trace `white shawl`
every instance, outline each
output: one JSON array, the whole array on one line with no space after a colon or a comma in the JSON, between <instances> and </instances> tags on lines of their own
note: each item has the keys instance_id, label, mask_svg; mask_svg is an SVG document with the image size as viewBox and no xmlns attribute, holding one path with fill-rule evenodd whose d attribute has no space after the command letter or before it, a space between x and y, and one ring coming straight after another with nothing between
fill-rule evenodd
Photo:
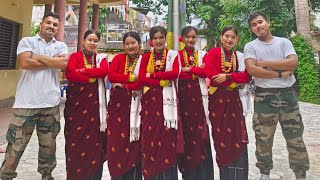
<instances>
[{"instance_id":1,"label":"white shawl","mask_svg":"<svg viewBox=\"0 0 320 180\"><path fill-rule=\"evenodd\" d=\"M130 122L130 138L129 136L130 142L136 141L140 139L140 132L141 118L139 112L140 114L141 108L141 100L142 90L138 90L131 93L136 92L138 96L134 98L133 96L131 97ZM142 57L140 54L140 56L137 63L133 73L134 75L138 75L140 67Z\"/></svg>"},{"instance_id":2,"label":"white shawl","mask_svg":"<svg viewBox=\"0 0 320 180\"><path fill-rule=\"evenodd\" d=\"M164 121L164 125L169 128L173 128L177 129L178 127L178 106L177 91L176 87L177 83L175 81L171 81L171 86L167 86L163 87L163 109ZM169 50L167 55L166 62L166 68L165 70L167 71L171 70L176 56L179 58L178 52L174 50ZM179 73L180 75L181 68L181 64L179 67ZM180 59L178 59L179 64L180 63Z\"/></svg>"},{"instance_id":3,"label":"white shawl","mask_svg":"<svg viewBox=\"0 0 320 180\"><path fill-rule=\"evenodd\" d=\"M106 127L107 129L106 120L107 111L106 108L106 96L105 83L104 79L100 78L98 78L98 84L99 102L99 108L100 126L100 131L105 132ZM96 59L96 67L99 68L100 68L100 64L105 57L106 59L108 55L106 54L97 54Z\"/></svg>"},{"instance_id":4,"label":"white shawl","mask_svg":"<svg viewBox=\"0 0 320 180\"><path fill-rule=\"evenodd\" d=\"M206 79L204 78L198 78L199 83L202 96L202 100L205 113L206 117L206 121L208 125L212 123L210 121L209 118L208 101L209 103L208 96L208 91L206 85ZM198 54L198 66L200 67L203 63L203 57L204 57L206 53L205 51L200 51L199 49Z\"/></svg>"},{"instance_id":5,"label":"white shawl","mask_svg":"<svg viewBox=\"0 0 320 180\"><path fill-rule=\"evenodd\" d=\"M242 103L243 111L243 115L246 116L247 114L251 114L253 111L253 102L252 97L249 90L249 83L245 83L247 84L242 84L245 86L241 89L239 89L239 93L240 99ZM243 72L245 69L244 54L240 52L237 51L236 53L238 61L238 66L239 64L238 70L239 72Z\"/></svg>"}]
</instances>

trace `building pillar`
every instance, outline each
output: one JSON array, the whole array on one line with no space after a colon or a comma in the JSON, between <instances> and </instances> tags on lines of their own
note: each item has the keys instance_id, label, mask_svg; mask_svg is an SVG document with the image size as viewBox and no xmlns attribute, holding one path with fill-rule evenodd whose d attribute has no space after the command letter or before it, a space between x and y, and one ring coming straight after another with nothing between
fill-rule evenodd
<instances>
[{"instance_id":1,"label":"building pillar","mask_svg":"<svg viewBox=\"0 0 320 180\"><path fill-rule=\"evenodd\" d=\"M86 30L87 16L87 10L88 0L80 0L79 18L78 29L78 38L77 51L82 50L83 46L83 37Z\"/></svg>"},{"instance_id":2,"label":"building pillar","mask_svg":"<svg viewBox=\"0 0 320 180\"><path fill-rule=\"evenodd\" d=\"M169 49L173 49L173 40L174 42L173 37L173 0L168 0L168 10L167 27L167 32L168 30L167 37L167 48Z\"/></svg>"},{"instance_id":3,"label":"building pillar","mask_svg":"<svg viewBox=\"0 0 320 180\"><path fill-rule=\"evenodd\" d=\"M99 4L93 4L93 8L92 23L92 29L96 31L98 31L99 17Z\"/></svg>"},{"instance_id":4,"label":"building pillar","mask_svg":"<svg viewBox=\"0 0 320 180\"><path fill-rule=\"evenodd\" d=\"M186 0L180 0L179 3L179 24L180 22L179 32L179 34L186 25ZM182 43L179 43L179 48L180 50L184 48L184 43L180 42Z\"/></svg>"},{"instance_id":5,"label":"building pillar","mask_svg":"<svg viewBox=\"0 0 320 180\"><path fill-rule=\"evenodd\" d=\"M52 12L52 4L45 4L45 9L44 14L46 14L50 12Z\"/></svg>"},{"instance_id":6,"label":"building pillar","mask_svg":"<svg viewBox=\"0 0 320 180\"><path fill-rule=\"evenodd\" d=\"M180 27L179 16L179 0L173 0L173 50L179 50L179 42L177 40L179 36L180 32L179 33L180 28L179 25Z\"/></svg>"},{"instance_id":7,"label":"building pillar","mask_svg":"<svg viewBox=\"0 0 320 180\"><path fill-rule=\"evenodd\" d=\"M64 30L65 20L65 16L66 10L65 12L66 6L66 0L55 0L54 8L54 12L58 13L60 17L59 29L58 30L57 34L55 36L56 39L60 41L64 41Z\"/></svg>"}]
</instances>

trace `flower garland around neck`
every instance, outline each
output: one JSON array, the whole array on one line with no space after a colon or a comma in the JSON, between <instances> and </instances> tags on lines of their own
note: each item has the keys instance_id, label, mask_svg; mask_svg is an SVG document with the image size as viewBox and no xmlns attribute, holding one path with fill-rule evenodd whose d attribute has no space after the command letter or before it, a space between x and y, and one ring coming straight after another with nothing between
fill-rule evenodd
<instances>
[{"instance_id":1,"label":"flower garland around neck","mask_svg":"<svg viewBox=\"0 0 320 180\"><path fill-rule=\"evenodd\" d=\"M85 55L84 50L82 50L84 62L84 67L87 68L94 68L95 67L94 60L94 53L90 56L90 60L89 62L87 58L86 57L86 53Z\"/></svg>"},{"instance_id":2,"label":"flower garland around neck","mask_svg":"<svg viewBox=\"0 0 320 180\"><path fill-rule=\"evenodd\" d=\"M225 52L223 47L221 47L221 66L222 72L227 73L231 72L231 70L235 71L236 67L236 56L233 49L231 50L228 58L226 58Z\"/></svg>"},{"instance_id":3,"label":"flower garland around neck","mask_svg":"<svg viewBox=\"0 0 320 180\"><path fill-rule=\"evenodd\" d=\"M191 67L189 66L196 67L198 66L198 52L197 50L193 50L193 53L192 54L188 53L186 49L184 47L183 52L183 58L185 63L185 67ZM188 56L190 57L190 63L189 65Z\"/></svg>"},{"instance_id":4,"label":"flower garland around neck","mask_svg":"<svg viewBox=\"0 0 320 180\"><path fill-rule=\"evenodd\" d=\"M155 71L156 72L160 72L163 68L165 64L167 53L166 49L164 49L161 53L161 58L159 59L157 58L155 50L152 51L151 56L150 58L152 59Z\"/></svg>"},{"instance_id":5,"label":"flower garland around neck","mask_svg":"<svg viewBox=\"0 0 320 180\"><path fill-rule=\"evenodd\" d=\"M139 53L130 63L130 58L128 54L126 54L126 61L125 70L125 74L133 74L134 71L138 61L139 55L140 57Z\"/></svg>"}]
</instances>

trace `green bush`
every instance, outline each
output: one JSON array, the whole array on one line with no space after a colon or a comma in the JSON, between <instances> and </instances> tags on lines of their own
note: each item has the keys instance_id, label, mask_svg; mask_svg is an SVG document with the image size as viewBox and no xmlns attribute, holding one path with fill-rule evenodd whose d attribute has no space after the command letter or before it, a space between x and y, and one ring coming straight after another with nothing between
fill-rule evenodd
<instances>
[{"instance_id":1,"label":"green bush","mask_svg":"<svg viewBox=\"0 0 320 180\"><path fill-rule=\"evenodd\" d=\"M300 35L297 35L289 39L291 40L296 51L298 56L299 61L298 59L299 64L297 69L296 70L295 74L297 75L297 78L299 86L299 100L305 102L320 104L320 79L318 67L316 63L315 54L315 52L310 43Z\"/></svg>"},{"instance_id":2,"label":"green bush","mask_svg":"<svg viewBox=\"0 0 320 180\"><path fill-rule=\"evenodd\" d=\"M40 26L36 25L33 23L31 25L31 30L30 34L31 36L35 36L40 30Z\"/></svg>"}]
</instances>

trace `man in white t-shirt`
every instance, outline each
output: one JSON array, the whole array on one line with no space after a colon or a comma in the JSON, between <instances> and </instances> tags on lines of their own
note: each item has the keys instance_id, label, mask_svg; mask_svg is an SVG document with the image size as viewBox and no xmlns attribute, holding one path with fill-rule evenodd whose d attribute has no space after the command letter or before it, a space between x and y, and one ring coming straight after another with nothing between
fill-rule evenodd
<instances>
[{"instance_id":1,"label":"man in white t-shirt","mask_svg":"<svg viewBox=\"0 0 320 180\"><path fill-rule=\"evenodd\" d=\"M287 144L287 148L289 155L289 161L290 167L294 172L297 179L306 179L306 172L309 168L309 159L305 144L302 137L303 131L303 125L301 115L299 111L298 100L297 94L292 87L296 80L292 73L298 64L297 56L292 44L288 39L274 36L270 33L269 24L266 15L260 12L254 12L248 17L248 22L253 32L258 38L246 44L244 50L245 60L247 71L254 77L256 88L254 103L253 128L256 139L256 155L257 161L256 166L260 169L261 175L261 180L270 180L270 172L273 167L272 154L272 149L274 134L279 121Z\"/></svg>"},{"instance_id":2,"label":"man in white t-shirt","mask_svg":"<svg viewBox=\"0 0 320 180\"><path fill-rule=\"evenodd\" d=\"M59 15L51 12L45 15L42 20L39 34L33 37L25 37L21 39L17 48L18 61L19 67L23 70L18 84L13 109L14 118L10 123L6 137L8 142L5 158L0 170L0 179L5 180L11 180L17 176L16 169L20 159L31 137L35 127L37 132L39 142L38 163L38 172L42 174L42 180L53 180L51 173L56 166L56 137L60 130L60 115L59 111L60 95L59 71L67 66L68 58L68 49L65 43L56 40L54 36L57 32L60 20Z\"/></svg>"}]
</instances>

